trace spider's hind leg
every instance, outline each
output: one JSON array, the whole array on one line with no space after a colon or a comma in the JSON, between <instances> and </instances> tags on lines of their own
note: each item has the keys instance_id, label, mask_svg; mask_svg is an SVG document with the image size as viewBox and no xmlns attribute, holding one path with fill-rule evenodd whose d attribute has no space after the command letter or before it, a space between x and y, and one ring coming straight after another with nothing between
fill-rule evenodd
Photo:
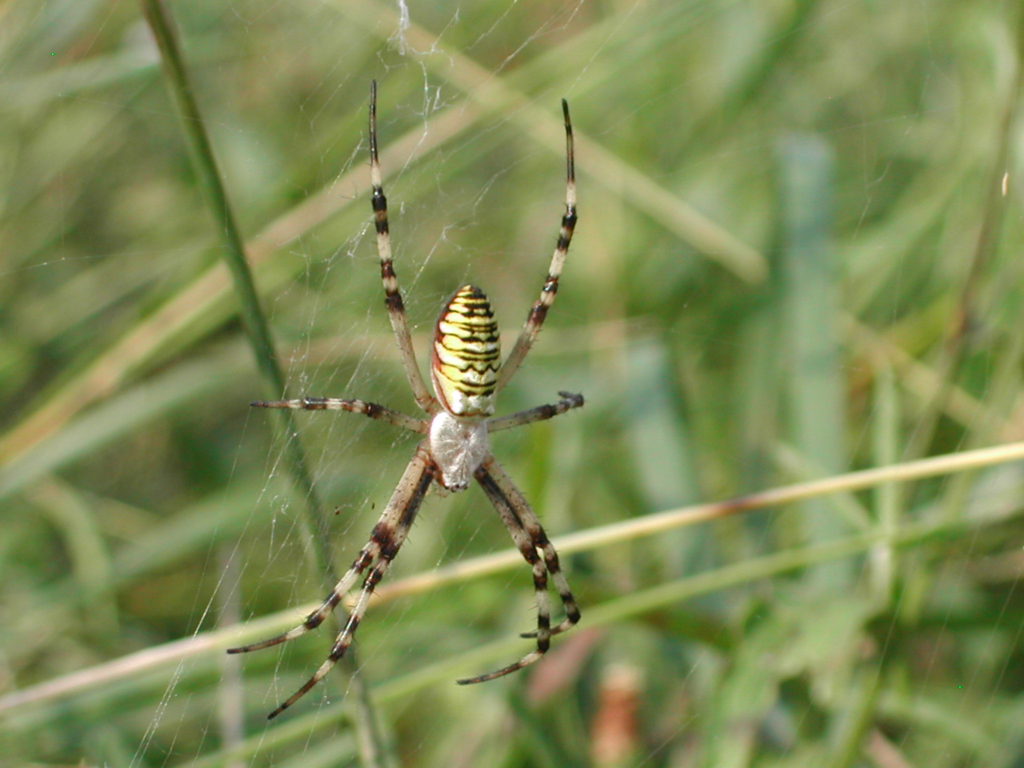
<instances>
[{"instance_id":1,"label":"spider's hind leg","mask_svg":"<svg viewBox=\"0 0 1024 768\"><path fill-rule=\"evenodd\" d=\"M495 390L501 391L519 367L533 345L556 298L560 279L577 221L575 169L573 132L567 103L563 98L562 103L566 140L566 190L565 205L558 236L545 281L539 297L532 306L521 332L511 351L499 371Z\"/></svg>"},{"instance_id":2,"label":"spider's hind leg","mask_svg":"<svg viewBox=\"0 0 1024 768\"><path fill-rule=\"evenodd\" d=\"M371 204L373 209L382 284L385 292L385 301L393 331L400 350L402 363L416 402L425 412L433 414L438 410L438 403L427 388L417 363L412 343L406 312L392 258L387 202L384 192L382 175L378 153L377 122L377 82L372 80L369 116L370 168L372 192Z\"/></svg>"}]
</instances>

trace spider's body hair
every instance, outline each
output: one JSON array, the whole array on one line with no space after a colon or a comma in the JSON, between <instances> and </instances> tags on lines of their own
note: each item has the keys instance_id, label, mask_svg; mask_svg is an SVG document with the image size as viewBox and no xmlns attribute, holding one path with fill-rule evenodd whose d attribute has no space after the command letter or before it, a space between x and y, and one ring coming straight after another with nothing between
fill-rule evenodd
<instances>
[{"instance_id":1,"label":"spider's body hair","mask_svg":"<svg viewBox=\"0 0 1024 768\"><path fill-rule=\"evenodd\" d=\"M460 491L467 489L475 472L490 453L490 446L487 421L479 419L467 419L454 416L443 410L432 418L430 423L429 442L431 455L439 472L438 482L445 488L452 491Z\"/></svg>"},{"instance_id":2,"label":"spider's body hair","mask_svg":"<svg viewBox=\"0 0 1024 768\"><path fill-rule=\"evenodd\" d=\"M480 419L493 414L497 374L501 364L498 328L488 299L481 289L471 285L465 285L458 289L443 309L435 327L435 337L432 354L431 372L435 393L445 411L459 419ZM469 469L467 480L476 467Z\"/></svg>"}]
</instances>

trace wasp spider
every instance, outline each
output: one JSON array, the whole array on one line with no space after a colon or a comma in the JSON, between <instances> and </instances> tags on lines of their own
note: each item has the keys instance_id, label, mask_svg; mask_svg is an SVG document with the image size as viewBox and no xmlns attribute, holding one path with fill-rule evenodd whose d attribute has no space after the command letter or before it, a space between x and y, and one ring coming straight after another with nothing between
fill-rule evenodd
<instances>
[{"instance_id":1,"label":"wasp spider","mask_svg":"<svg viewBox=\"0 0 1024 768\"><path fill-rule=\"evenodd\" d=\"M577 624L581 614L560 567L559 558L532 508L490 451L489 433L555 417L584 403L582 395L560 392L560 401L493 419L496 394L506 385L531 348L556 297L560 277L576 222L573 136L567 102L562 101L567 147L566 209L543 289L505 363L500 362L498 329L487 296L474 285L461 286L446 304L435 326L431 370L434 394L427 390L414 356L408 323L392 259L387 208L378 156L376 120L376 82L372 83L369 116L372 205L385 300L407 378L415 399L428 416L424 420L358 399L310 398L252 403L256 407L310 410L339 410L362 414L424 435L364 548L329 595L300 625L271 639L227 650L231 653L251 652L291 640L317 628L363 576L361 591L326 660L303 686L268 715L271 719L293 704L329 673L351 644L372 593L405 540L424 497L434 481L449 491L464 491L474 478L492 503L532 571L537 607L536 630L523 636L536 639L536 648L517 661L494 671L457 681L461 684L479 683L504 676L538 661L548 649L551 637ZM566 617L552 627L548 589L549 577L561 600Z\"/></svg>"}]
</instances>

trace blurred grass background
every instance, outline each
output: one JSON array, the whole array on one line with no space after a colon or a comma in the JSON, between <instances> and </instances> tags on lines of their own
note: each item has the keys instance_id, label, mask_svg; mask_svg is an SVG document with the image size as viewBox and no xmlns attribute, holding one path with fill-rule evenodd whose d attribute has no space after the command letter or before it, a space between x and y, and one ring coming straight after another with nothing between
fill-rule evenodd
<instances>
[{"instance_id":1,"label":"blurred grass background","mask_svg":"<svg viewBox=\"0 0 1024 768\"><path fill-rule=\"evenodd\" d=\"M382 302L369 213L365 126L369 80L380 81L380 129L396 259L423 365L433 318L452 289L469 280L488 290L509 346L543 280L565 195L559 97L569 99L577 132L580 221L557 304L533 354L503 396L502 413L554 399L559 388L586 394L584 410L495 438L495 448L555 536L780 485L1016 440L1024 435L1020 163L1021 11L1016 2L644 2L386 4L367 0L278 3L176 1L169 6L292 395L359 396L413 411ZM151 35L136 4L81 0L12 0L0 7L0 324L2 583L0 587L0 761L13 765L347 765L360 761L349 672L338 671L270 727L263 716L308 677L328 651L330 630L240 660L221 653L251 619L282 629L323 593L323 573L309 567L302 521L308 500L285 472L287 441L246 404L265 393L241 327L214 217L202 197ZM391 764L434 766L1022 766L1022 466L1003 464L912 483L894 483L577 551L563 560L585 616L540 665L502 682L460 689L451 680L510 661L529 646L514 636L534 621L529 574L481 493L429 498L388 582L498 552L490 574L462 574L371 608L356 643ZM297 432L330 520L325 539L338 569L363 545L416 440L350 414L298 414Z\"/></svg>"}]
</instances>

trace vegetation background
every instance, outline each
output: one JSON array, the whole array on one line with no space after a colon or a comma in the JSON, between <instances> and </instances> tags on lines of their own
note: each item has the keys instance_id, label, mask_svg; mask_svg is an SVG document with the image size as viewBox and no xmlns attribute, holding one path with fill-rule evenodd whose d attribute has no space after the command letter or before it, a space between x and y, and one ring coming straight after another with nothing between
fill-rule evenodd
<instances>
[{"instance_id":1,"label":"vegetation background","mask_svg":"<svg viewBox=\"0 0 1024 768\"><path fill-rule=\"evenodd\" d=\"M464 689L451 681L515 659L534 618L529 574L479 490L443 499L433 493L357 639L359 675L342 668L277 721L263 720L327 655L332 629L240 659L222 649L290 626L325 590L325 567L309 544L309 509L327 510L313 538L342 569L364 542L416 442L383 425L348 414L297 414L290 438L247 403L268 393L239 322L240 299L224 266L223 208L204 195L176 104L140 4L103 0L10 0L0 6L0 392L3 398L0 485L0 764L21 765L810 766L1024 766L1022 466L996 456L916 480L883 474L861 486L697 523L684 506L879 467L1010 443L1024 435L1021 149L1022 10L1018 2L770 0L389 3L377 0L169 2L202 126L207 130L291 394L363 397L412 411L382 301L369 215L366 126L369 80L380 81L380 130L397 264L422 361L437 310L455 287L470 280L488 290L509 343L541 285L565 197L559 98L569 99L577 132L580 221L558 302L533 354L504 394L502 413L554 399L559 388L586 394L583 411L497 437L495 448L555 536L587 532L566 542L564 562L585 618L540 665L509 679ZM288 471L294 445L304 447L313 494Z\"/></svg>"}]
</instances>

